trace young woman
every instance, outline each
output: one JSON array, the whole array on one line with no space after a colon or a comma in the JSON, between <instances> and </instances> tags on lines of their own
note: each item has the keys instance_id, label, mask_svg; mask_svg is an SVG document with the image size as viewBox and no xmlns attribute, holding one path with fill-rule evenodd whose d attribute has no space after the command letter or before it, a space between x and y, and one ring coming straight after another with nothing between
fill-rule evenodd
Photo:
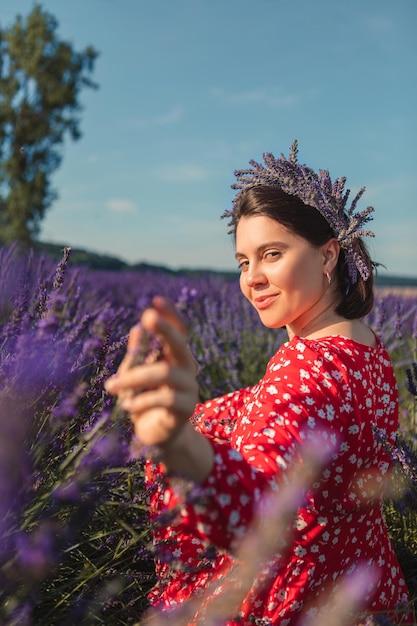
<instances>
[{"instance_id":1,"label":"young woman","mask_svg":"<svg viewBox=\"0 0 417 626\"><path fill-rule=\"evenodd\" d=\"M189 612L185 623L211 624L213 597L221 609L216 618L220 624L297 625L319 616L361 572L363 587L358 595L361 611L388 613L395 621L398 608L408 602L407 587L392 547L381 512L383 491L390 461L375 437L374 429L382 430L389 439L396 433L398 417L397 388L389 356L378 337L360 319L371 310L373 302L373 265L362 239L372 209L354 213L361 190L348 210L344 179L332 182L327 171L316 172L298 163L296 141L288 158L264 154L265 166L251 161L251 168L236 172L238 192L228 216L235 239L242 293L256 309L263 324L271 328L287 327L288 341L277 350L258 384L199 405L194 361L188 349L181 323L170 305L158 297L142 317L142 327L158 336L163 346L163 360L131 367L142 329L132 329L127 355L119 371L106 385L109 392L123 397L122 406L130 413L137 439L146 446L158 446L160 458L147 464L148 479L155 484L150 503L156 544L158 584L149 596L153 606L174 616L181 610ZM288 499L288 482L297 478L297 466L301 472L311 447L323 451L320 468L295 505L294 519L273 545L273 549L246 588L239 576L241 553L254 525L273 524L262 511L268 494ZM178 476L200 486L192 497L178 486ZM239 591L231 604L226 604L234 584Z\"/></svg>"}]
</instances>

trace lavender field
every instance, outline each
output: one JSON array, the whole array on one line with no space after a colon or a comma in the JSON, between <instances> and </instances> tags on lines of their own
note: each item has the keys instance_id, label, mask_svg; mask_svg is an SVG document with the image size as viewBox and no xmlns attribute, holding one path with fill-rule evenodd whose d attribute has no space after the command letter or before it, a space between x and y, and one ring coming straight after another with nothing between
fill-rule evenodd
<instances>
[{"instance_id":1,"label":"lavender field","mask_svg":"<svg viewBox=\"0 0 417 626\"><path fill-rule=\"evenodd\" d=\"M72 267L69 249L58 265L47 257L18 254L14 248L0 250L0 542L0 625L136 624L146 605L146 591L153 582L153 564L147 524L141 462L130 454L130 427L127 418L115 410L103 387L104 380L115 371L123 355L128 331L156 293L173 300L189 325L190 347L200 366L199 380L202 400L257 381L263 374L266 362L286 336L284 332L264 328L252 308L243 300L237 283L211 277L190 278L153 271L103 271ZM386 519L413 597L417 595L417 293L378 291L375 307L368 321L389 349L397 373L401 400L401 425L396 447L389 450L397 464L385 508Z\"/></svg>"}]
</instances>

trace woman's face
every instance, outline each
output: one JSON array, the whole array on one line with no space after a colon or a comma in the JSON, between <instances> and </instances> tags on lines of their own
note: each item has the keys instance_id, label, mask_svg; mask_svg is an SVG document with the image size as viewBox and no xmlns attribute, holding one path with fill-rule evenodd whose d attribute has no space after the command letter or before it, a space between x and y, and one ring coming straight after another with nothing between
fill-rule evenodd
<instances>
[{"instance_id":1,"label":"woman's face","mask_svg":"<svg viewBox=\"0 0 417 626\"><path fill-rule=\"evenodd\" d=\"M260 215L241 217L237 226L236 235L236 256L241 270L240 283L242 292L258 312L261 320L265 326L272 328L286 326L290 336L303 335L303 329L332 306L333 296L325 273L333 270L337 261L338 244L333 240L320 247L313 247L306 239L293 233L274 219Z\"/></svg>"}]
</instances>

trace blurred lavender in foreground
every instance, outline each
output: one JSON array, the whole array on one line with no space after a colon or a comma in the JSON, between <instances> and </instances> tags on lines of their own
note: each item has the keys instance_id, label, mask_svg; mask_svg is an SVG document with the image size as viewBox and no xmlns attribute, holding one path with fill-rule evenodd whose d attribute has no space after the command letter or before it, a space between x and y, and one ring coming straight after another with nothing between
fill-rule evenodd
<instances>
[{"instance_id":1,"label":"blurred lavender in foreground","mask_svg":"<svg viewBox=\"0 0 417 626\"><path fill-rule=\"evenodd\" d=\"M74 274L67 268L70 251L65 250L62 262L54 269L46 259L22 258L12 249L0 253L0 279L5 286L0 301L0 318L2 322L2 340L0 346L0 503L1 510L0 599L0 624L33 624L72 623L90 618L93 605L99 614L110 615L122 606L126 587L136 587L136 614L143 602L142 585L153 578L148 555L143 567L144 532L135 532L134 525L143 528L145 519L142 470L137 463L131 468L127 458L130 433L126 422L113 420L110 400L103 394L103 382L115 369L125 343L119 339L130 323L123 309L116 310L107 302L98 302L95 308L85 309ZM103 597L103 589L111 592L111 581L122 603L110 608L106 604L111 596ZM116 556L120 562L129 551L129 566L121 572L114 566Z\"/></svg>"}]
</instances>

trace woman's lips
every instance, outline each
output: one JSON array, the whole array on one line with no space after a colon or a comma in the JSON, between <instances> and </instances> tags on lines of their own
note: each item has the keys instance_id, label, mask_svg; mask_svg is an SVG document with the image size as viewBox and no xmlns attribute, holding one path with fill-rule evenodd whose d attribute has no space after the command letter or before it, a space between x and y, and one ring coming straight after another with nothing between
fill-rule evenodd
<instances>
[{"instance_id":1,"label":"woman's lips","mask_svg":"<svg viewBox=\"0 0 417 626\"><path fill-rule=\"evenodd\" d=\"M271 295L266 295L255 298L254 301L255 306L258 310L262 310L268 308L276 298L277 298L278 294L269 294Z\"/></svg>"}]
</instances>

